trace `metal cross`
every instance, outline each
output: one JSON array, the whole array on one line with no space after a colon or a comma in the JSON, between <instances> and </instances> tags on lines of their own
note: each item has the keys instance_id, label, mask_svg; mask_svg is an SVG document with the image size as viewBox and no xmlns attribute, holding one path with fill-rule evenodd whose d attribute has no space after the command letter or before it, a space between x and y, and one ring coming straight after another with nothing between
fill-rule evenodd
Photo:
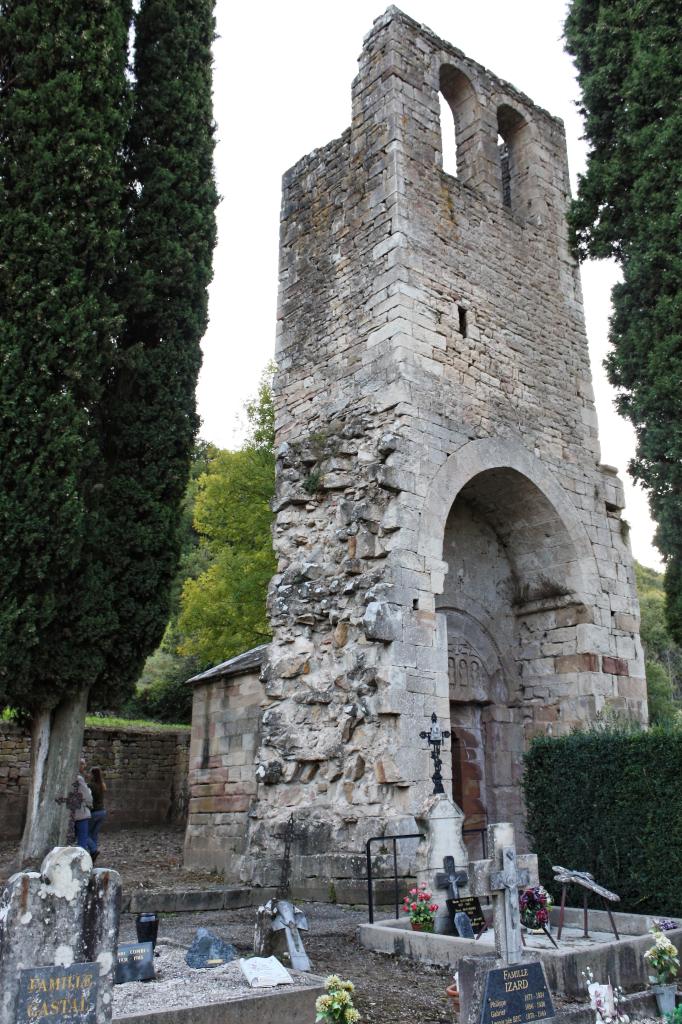
<instances>
[{"instance_id":1,"label":"metal cross","mask_svg":"<svg viewBox=\"0 0 682 1024\"><path fill-rule=\"evenodd\" d=\"M430 756L434 763L434 772L431 777L434 784L433 794L444 794L443 781L441 772L442 764L440 756L442 742L451 736L450 731L446 730L442 730L438 722L435 710L431 717L431 726L428 732L424 731L420 732L420 738L426 739L432 748Z\"/></svg>"}]
</instances>

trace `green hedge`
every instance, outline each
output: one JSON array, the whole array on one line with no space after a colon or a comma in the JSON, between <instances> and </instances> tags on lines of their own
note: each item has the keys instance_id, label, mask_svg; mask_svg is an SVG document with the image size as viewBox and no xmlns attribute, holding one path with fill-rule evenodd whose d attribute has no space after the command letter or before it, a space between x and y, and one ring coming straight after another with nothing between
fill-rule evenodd
<instances>
[{"instance_id":1,"label":"green hedge","mask_svg":"<svg viewBox=\"0 0 682 1024\"><path fill-rule=\"evenodd\" d=\"M656 729L638 732L597 732L579 733L558 739L536 738L525 757L524 787L531 849L537 851L542 881L557 901L561 893L551 871L552 864L592 872L596 881L622 896L617 910L682 916L682 731ZM569 891L569 901L576 905L577 891Z\"/></svg>"}]
</instances>

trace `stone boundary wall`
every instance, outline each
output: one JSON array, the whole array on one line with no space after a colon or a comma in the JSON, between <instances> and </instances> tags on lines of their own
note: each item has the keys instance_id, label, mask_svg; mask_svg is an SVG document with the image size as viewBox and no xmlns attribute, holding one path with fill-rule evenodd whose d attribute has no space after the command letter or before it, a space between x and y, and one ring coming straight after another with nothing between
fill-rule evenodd
<instances>
[{"instance_id":1,"label":"stone boundary wall","mask_svg":"<svg viewBox=\"0 0 682 1024\"><path fill-rule=\"evenodd\" d=\"M184 823L187 812L187 785L190 729L159 731L131 728L90 727L85 729L84 750L88 765L98 765L103 769L108 789L106 803L108 814L107 827L124 827ZM13 723L0 723L0 820L4 837L10 839L21 836L26 806L30 756L30 736Z\"/></svg>"}]
</instances>

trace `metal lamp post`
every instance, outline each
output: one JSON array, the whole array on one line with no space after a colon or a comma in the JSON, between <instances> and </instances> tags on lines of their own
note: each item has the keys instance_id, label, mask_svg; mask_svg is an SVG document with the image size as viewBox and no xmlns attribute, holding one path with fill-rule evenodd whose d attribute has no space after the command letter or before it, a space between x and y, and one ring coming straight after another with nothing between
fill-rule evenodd
<instances>
[{"instance_id":1,"label":"metal lamp post","mask_svg":"<svg viewBox=\"0 0 682 1024\"><path fill-rule=\"evenodd\" d=\"M430 756L434 763L434 772L432 776L432 780L434 784L433 794L444 794L443 780L441 772L442 764L440 754L443 741L449 738L451 734L449 730L442 730L438 722L437 716L434 710L431 717L431 726L428 732L424 731L420 732L420 738L426 739L431 748L431 752Z\"/></svg>"}]
</instances>

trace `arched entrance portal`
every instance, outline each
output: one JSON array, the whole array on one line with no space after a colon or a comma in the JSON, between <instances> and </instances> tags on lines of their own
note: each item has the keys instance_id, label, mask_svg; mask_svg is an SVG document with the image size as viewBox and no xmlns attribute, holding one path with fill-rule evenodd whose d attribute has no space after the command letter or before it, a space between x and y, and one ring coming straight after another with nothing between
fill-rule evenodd
<instances>
[{"instance_id":1,"label":"arched entrance portal","mask_svg":"<svg viewBox=\"0 0 682 1024\"><path fill-rule=\"evenodd\" d=\"M511 820L519 823L524 819L520 786L525 722L530 706L543 700L536 680L543 656L543 611L569 599L580 589L579 565L575 546L559 514L539 487L518 470L505 467L480 471L461 488L446 518L442 556L448 567L442 595L436 601L447 627L448 666L453 765L453 796L464 812L466 829L484 828L489 821ZM480 854L480 838L473 833L470 848Z\"/></svg>"}]
</instances>

